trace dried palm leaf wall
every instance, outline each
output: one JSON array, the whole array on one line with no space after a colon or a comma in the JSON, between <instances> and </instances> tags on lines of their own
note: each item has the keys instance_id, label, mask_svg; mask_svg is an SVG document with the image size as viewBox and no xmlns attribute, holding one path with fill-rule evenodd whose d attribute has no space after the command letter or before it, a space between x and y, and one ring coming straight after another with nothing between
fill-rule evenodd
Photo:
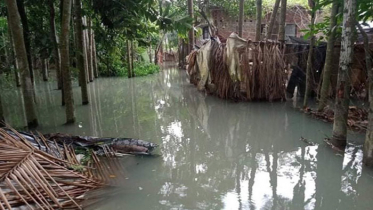
<instances>
[{"instance_id":1,"label":"dried palm leaf wall","mask_svg":"<svg viewBox=\"0 0 373 210\"><path fill-rule=\"evenodd\" d=\"M225 45L211 39L211 53L209 65L210 76L212 84L206 84L206 90L210 93L214 94L223 99L231 99L243 101L253 101L260 100L271 101L280 100L285 98L285 89L287 77L284 54L284 50L279 43L271 42L265 42L255 43L249 41L246 48L240 51L240 59L239 64L241 68L241 72L239 72L241 80L236 82L233 82L228 70L225 58ZM199 75L197 62L195 62L198 51L195 51L189 55L189 62L188 71L191 79L191 83L195 84L198 83Z\"/></svg>"}]
</instances>

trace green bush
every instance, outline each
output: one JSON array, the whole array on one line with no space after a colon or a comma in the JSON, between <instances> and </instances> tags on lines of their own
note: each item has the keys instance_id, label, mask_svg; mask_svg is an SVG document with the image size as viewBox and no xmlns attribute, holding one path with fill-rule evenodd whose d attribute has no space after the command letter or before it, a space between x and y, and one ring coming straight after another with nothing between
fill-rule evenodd
<instances>
[{"instance_id":1,"label":"green bush","mask_svg":"<svg viewBox=\"0 0 373 210\"><path fill-rule=\"evenodd\" d=\"M128 76L128 74L127 63L122 61L119 56L113 55L112 53L111 57L105 57L105 59L102 59L100 63L99 64L99 72L100 76L107 77L115 77ZM135 76L144 76L158 72L159 72L159 66L156 65L152 63L141 61L137 61L135 62L134 63L134 68Z\"/></svg>"},{"instance_id":2,"label":"green bush","mask_svg":"<svg viewBox=\"0 0 373 210\"><path fill-rule=\"evenodd\" d=\"M145 76L151 74L153 74L159 72L159 66L152 63L142 62L135 62L134 64L134 68L135 76Z\"/></svg>"},{"instance_id":3,"label":"green bush","mask_svg":"<svg viewBox=\"0 0 373 210\"><path fill-rule=\"evenodd\" d=\"M99 71L100 75L105 77L120 76L125 76L127 75L127 71L126 64L125 64L114 62L109 65L105 65L104 63L100 63L99 66Z\"/></svg>"}]
</instances>

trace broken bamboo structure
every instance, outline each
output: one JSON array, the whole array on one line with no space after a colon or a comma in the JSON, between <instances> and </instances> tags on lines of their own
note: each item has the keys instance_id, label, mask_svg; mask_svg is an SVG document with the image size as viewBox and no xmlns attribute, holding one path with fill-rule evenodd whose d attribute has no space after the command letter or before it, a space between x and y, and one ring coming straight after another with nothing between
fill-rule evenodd
<instances>
[{"instance_id":1,"label":"broken bamboo structure","mask_svg":"<svg viewBox=\"0 0 373 210\"><path fill-rule=\"evenodd\" d=\"M19 132L9 127L0 129L0 209L10 209L27 207L27 209L82 209L83 200L91 205L101 200L105 196L95 197L89 197L88 200L84 197L87 192L105 186L117 186L124 185L125 169L118 157L119 154L134 154L149 155L152 150L159 145L137 139L123 138L101 138L85 136L74 136L63 134L49 134L45 136L40 133L35 134L23 132ZM84 167L75 153L76 148L84 148L89 151L90 158ZM99 154L103 158L98 158Z\"/></svg>"},{"instance_id":2,"label":"broken bamboo structure","mask_svg":"<svg viewBox=\"0 0 373 210\"><path fill-rule=\"evenodd\" d=\"M27 209L60 209L65 208L82 209L80 202L86 192L99 187L105 184L97 179L88 177L81 173L68 168L67 166L77 164L70 160L59 158L36 148L31 143L15 130L11 129L14 135L10 134L5 129L0 129L0 189L0 209L9 209L27 207ZM64 153L72 157L74 154L69 151L68 147L65 147ZM41 136L37 141L44 141Z\"/></svg>"}]
</instances>

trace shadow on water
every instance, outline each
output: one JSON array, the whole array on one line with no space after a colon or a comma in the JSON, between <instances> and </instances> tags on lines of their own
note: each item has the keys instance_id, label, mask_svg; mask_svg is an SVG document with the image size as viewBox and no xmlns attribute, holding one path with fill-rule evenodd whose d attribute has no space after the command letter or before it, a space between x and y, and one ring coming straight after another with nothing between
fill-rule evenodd
<instances>
[{"instance_id":1,"label":"shadow on water","mask_svg":"<svg viewBox=\"0 0 373 210\"><path fill-rule=\"evenodd\" d=\"M142 78L100 78L88 86L91 102L88 106L81 106L79 90L75 85L74 94L78 122L74 125L64 127L64 110L60 105L60 96L53 83L39 85L37 91L38 109L41 126L39 130L45 133L52 132L63 132L82 135L138 138L160 144L158 152L161 156L157 158L141 157L125 157L120 160L121 170L116 178L121 181L116 188L102 189L87 196L102 196L104 201L87 207L89 209L284 209L369 209L373 204L371 197L373 181L373 171L362 167L362 153L361 146L364 136L360 134L350 133L351 144L346 148L346 153L343 157L335 153L323 143L323 138L331 133L331 125L311 118L298 112L291 103L235 103L218 99L198 92L195 87L189 84L184 71L170 68L158 74ZM2 97L7 98L6 112L12 124L22 124L23 115L19 105L20 95L8 92ZM318 144L311 146L300 140L301 136Z\"/></svg>"}]
</instances>

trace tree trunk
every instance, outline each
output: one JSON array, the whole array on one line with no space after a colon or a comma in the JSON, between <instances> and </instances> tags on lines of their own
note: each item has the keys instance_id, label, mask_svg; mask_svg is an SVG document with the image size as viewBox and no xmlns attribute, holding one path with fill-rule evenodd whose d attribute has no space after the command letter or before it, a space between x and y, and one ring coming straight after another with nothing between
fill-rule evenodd
<instances>
[{"instance_id":1,"label":"tree trunk","mask_svg":"<svg viewBox=\"0 0 373 210\"><path fill-rule=\"evenodd\" d=\"M42 59L42 69L43 81L48 81L48 67L47 62L48 64L48 59Z\"/></svg>"},{"instance_id":2,"label":"tree trunk","mask_svg":"<svg viewBox=\"0 0 373 210\"><path fill-rule=\"evenodd\" d=\"M48 81L48 50L47 51L46 49L42 51L39 57L41 62L41 71L42 77L44 82ZM45 18L41 17L40 23L43 27L44 30L44 19Z\"/></svg>"},{"instance_id":3,"label":"tree trunk","mask_svg":"<svg viewBox=\"0 0 373 210\"><path fill-rule=\"evenodd\" d=\"M157 45L155 49L154 62L157 66L158 63L158 53L161 48L163 41L165 37L166 33L164 32L162 37ZM189 48L188 46L188 50L189 52Z\"/></svg>"},{"instance_id":4,"label":"tree trunk","mask_svg":"<svg viewBox=\"0 0 373 210\"><path fill-rule=\"evenodd\" d=\"M239 15L238 30L238 34L241 38L243 35L243 27L244 11L244 0L240 0L239 5Z\"/></svg>"},{"instance_id":5,"label":"tree trunk","mask_svg":"<svg viewBox=\"0 0 373 210\"><path fill-rule=\"evenodd\" d=\"M53 56L55 64L57 81L57 87L60 91L62 89L62 85L61 66L60 53L58 45L57 35L56 30L55 17L54 0L49 0L48 3L49 3L50 17L50 25L51 39L53 47Z\"/></svg>"},{"instance_id":6,"label":"tree trunk","mask_svg":"<svg viewBox=\"0 0 373 210\"><path fill-rule=\"evenodd\" d=\"M306 76L306 87L304 96L303 107L304 109L307 108L308 102L308 97L311 91L312 86L311 82L312 84L311 72L313 68L313 59L315 40L314 32L314 28L316 13L312 7L311 10L311 17L310 28L311 32L310 34L311 40L310 38L310 43L307 61ZM318 0L314 0L316 1L316 6Z\"/></svg>"},{"instance_id":7,"label":"tree trunk","mask_svg":"<svg viewBox=\"0 0 373 210\"><path fill-rule=\"evenodd\" d=\"M154 50L154 64L157 65L158 65L158 59L157 55L158 51L156 47Z\"/></svg>"},{"instance_id":8,"label":"tree trunk","mask_svg":"<svg viewBox=\"0 0 373 210\"><path fill-rule=\"evenodd\" d=\"M369 92L369 107L368 124L364 146L364 152L363 161L367 166L372 167L373 165L373 78L372 57L372 52L370 49L369 44L369 40L368 36L362 27L358 22L357 25L363 37L364 41L365 58L366 68L368 73L369 89L368 94Z\"/></svg>"},{"instance_id":9,"label":"tree trunk","mask_svg":"<svg viewBox=\"0 0 373 210\"><path fill-rule=\"evenodd\" d=\"M24 0L17 0L17 5L21 20L23 28L24 41L26 49L28 62L30 74L32 85L34 85L34 74L32 61L31 52L31 46L30 33L28 25L28 21L26 11L25 12Z\"/></svg>"},{"instance_id":10,"label":"tree trunk","mask_svg":"<svg viewBox=\"0 0 373 210\"><path fill-rule=\"evenodd\" d=\"M267 39L272 39L272 34L273 28L276 18L279 6L281 0L276 0L275 3L274 8L271 15L269 23L266 34L266 39L269 40Z\"/></svg>"},{"instance_id":11,"label":"tree trunk","mask_svg":"<svg viewBox=\"0 0 373 210\"><path fill-rule=\"evenodd\" d=\"M87 30L85 29L83 29L83 34L84 50L84 59L85 63L86 79L88 84L90 80L89 75L89 70L90 72L89 67L88 56L87 41L88 43L87 36ZM86 17L83 17L83 28L88 26L87 25Z\"/></svg>"},{"instance_id":12,"label":"tree trunk","mask_svg":"<svg viewBox=\"0 0 373 210\"><path fill-rule=\"evenodd\" d=\"M148 52L149 62L152 63L152 56L151 51L152 53L152 49L151 44L148 48Z\"/></svg>"},{"instance_id":13,"label":"tree trunk","mask_svg":"<svg viewBox=\"0 0 373 210\"><path fill-rule=\"evenodd\" d=\"M4 52L3 56L5 57L5 65L3 64L7 69L11 69L11 58L10 54L11 54L9 51L9 41L8 43L9 37L4 33L6 32L2 32L2 39L3 47L2 47L4 51L2 52ZM9 28L8 26L8 30L9 32Z\"/></svg>"},{"instance_id":14,"label":"tree trunk","mask_svg":"<svg viewBox=\"0 0 373 210\"><path fill-rule=\"evenodd\" d=\"M135 77L134 68L134 55L135 53L134 48L134 44L132 40L131 40L130 44L131 44L130 50L131 50L130 58L131 62L131 77Z\"/></svg>"},{"instance_id":15,"label":"tree trunk","mask_svg":"<svg viewBox=\"0 0 373 210\"><path fill-rule=\"evenodd\" d=\"M182 65L182 55L183 57L182 53L182 49L183 51L182 47L182 43L183 43L181 38L178 38L178 66L181 67Z\"/></svg>"},{"instance_id":16,"label":"tree trunk","mask_svg":"<svg viewBox=\"0 0 373 210\"><path fill-rule=\"evenodd\" d=\"M193 50L194 46L194 17L193 4L193 0L188 0L188 13L190 18L193 19L192 27L189 32L189 37L188 35L189 39L188 52L189 53ZM162 44L162 41L161 42Z\"/></svg>"},{"instance_id":17,"label":"tree trunk","mask_svg":"<svg viewBox=\"0 0 373 210\"><path fill-rule=\"evenodd\" d=\"M60 54L60 75L62 88L61 89L61 102L62 106L65 106L65 101L64 92L63 83L64 77L62 71L61 56L60 45L58 45L59 50ZM59 11L60 9L60 21L62 24L63 10L63 1L65 0L60 0Z\"/></svg>"},{"instance_id":18,"label":"tree trunk","mask_svg":"<svg viewBox=\"0 0 373 210\"><path fill-rule=\"evenodd\" d=\"M337 0L334 0L333 2L331 14L330 24L329 31L330 29L330 34L328 38L326 55L324 68L323 71L323 79L321 88L321 92L320 99L318 107L318 111L322 111L325 107L327 104L327 99L328 99L331 80L331 76L333 60L333 56L335 40L336 32L337 17L336 16L338 12L339 4Z\"/></svg>"},{"instance_id":19,"label":"tree trunk","mask_svg":"<svg viewBox=\"0 0 373 210\"><path fill-rule=\"evenodd\" d=\"M287 0L281 0L281 6L280 17L279 32L279 36L278 40L281 42L285 42L285 28L286 16L286 12Z\"/></svg>"},{"instance_id":20,"label":"tree trunk","mask_svg":"<svg viewBox=\"0 0 373 210\"><path fill-rule=\"evenodd\" d=\"M256 32L255 41L260 41L261 39L261 27L262 11L262 0L256 0L256 14L257 12L256 17Z\"/></svg>"},{"instance_id":21,"label":"tree trunk","mask_svg":"<svg viewBox=\"0 0 373 210\"><path fill-rule=\"evenodd\" d=\"M1 128L4 122L5 124L5 120L4 113L2 103L1 96L1 92L0 94L0 126Z\"/></svg>"},{"instance_id":22,"label":"tree trunk","mask_svg":"<svg viewBox=\"0 0 373 210\"><path fill-rule=\"evenodd\" d=\"M64 96L66 108L66 124L73 123L75 122L74 103L72 88L71 74L70 70L69 51L69 38L70 28L71 12L72 0L63 0L62 22L61 23L61 35L60 39L61 45L60 44L61 50L60 48L61 56L61 71L63 75L63 86Z\"/></svg>"},{"instance_id":23,"label":"tree trunk","mask_svg":"<svg viewBox=\"0 0 373 210\"><path fill-rule=\"evenodd\" d=\"M87 35L87 53L88 57L87 57L89 73L89 78L90 82L93 82L94 78L93 61L92 54L92 27L91 29L92 23L90 18L88 18L87 22L88 26Z\"/></svg>"},{"instance_id":24,"label":"tree trunk","mask_svg":"<svg viewBox=\"0 0 373 210\"><path fill-rule=\"evenodd\" d=\"M11 30L11 28L9 26L8 28L8 34L10 46L11 49L10 54L12 61L14 70L16 85L17 87L21 87L21 83L18 70L18 64L17 60L15 56L15 49L13 37ZM10 25L8 16L7 18L8 26Z\"/></svg>"},{"instance_id":25,"label":"tree trunk","mask_svg":"<svg viewBox=\"0 0 373 210\"><path fill-rule=\"evenodd\" d=\"M79 70L79 78L81 86L82 100L82 104L85 105L89 103L88 91L87 84L87 80L85 68L84 51L85 50L84 45L83 34L82 13L82 5L81 0L75 0L75 6L74 4L75 14L75 23L76 31L75 29L76 37L76 45L77 67Z\"/></svg>"},{"instance_id":26,"label":"tree trunk","mask_svg":"<svg viewBox=\"0 0 373 210\"><path fill-rule=\"evenodd\" d=\"M27 53L24 40L23 30L21 24L21 19L18 10L16 0L6 0L7 7L9 16L9 21L14 42L16 59L18 63L22 81L21 82L23 97L25 108L26 114L26 118L28 127L36 127L38 124L35 108L35 102L34 97L33 86L31 81L28 61L27 57Z\"/></svg>"},{"instance_id":27,"label":"tree trunk","mask_svg":"<svg viewBox=\"0 0 373 210\"><path fill-rule=\"evenodd\" d=\"M127 62L128 74L128 78L131 78L132 77L132 73L133 69L132 70L131 54L131 45L129 40L127 40Z\"/></svg>"},{"instance_id":28,"label":"tree trunk","mask_svg":"<svg viewBox=\"0 0 373 210\"><path fill-rule=\"evenodd\" d=\"M333 136L332 137L331 142L334 146L341 147L345 147L347 143L347 122L350 97L350 71L352 66L353 48L353 37L355 25L356 1L354 0L346 0L344 5L343 16L343 20L341 48L339 67L338 75L337 90L334 112Z\"/></svg>"},{"instance_id":29,"label":"tree trunk","mask_svg":"<svg viewBox=\"0 0 373 210\"><path fill-rule=\"evenodd\" d=\"M93 56L93 60L94 76L96 78L98 78L99 74L98 73L98 67L97 54L96 45L95 38L95 34L93 30L92 31L92 42Z\"/></svg>"},{"instance_id":30,"label":"tree trunk","mask_svg":"<svg viewBox=\"0 0 373 210\"><path fill-rule=\"evenodd\" d=\"M185 67L187 62L186 58L188 54L188 46L185 42L184 40L183 45L183 55L184 53L183 60L183 67Z\"/></svg>"}]
</instances>

